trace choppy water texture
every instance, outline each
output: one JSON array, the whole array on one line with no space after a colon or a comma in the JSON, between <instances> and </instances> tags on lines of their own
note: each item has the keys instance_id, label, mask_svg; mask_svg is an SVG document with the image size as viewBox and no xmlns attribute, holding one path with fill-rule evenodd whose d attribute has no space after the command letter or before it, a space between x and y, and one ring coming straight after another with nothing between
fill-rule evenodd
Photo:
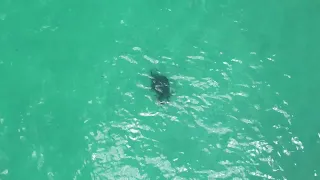
<instances>
[{"instance_id":1,"label":"choppy water texture","mask_svg":"<svg viewBox=\"0 0 320 180\"><path fill-rule=\"evenodd\" d=\"M132 179L282 179L296 180L319 178L320 164L319 79L320 3L316 1L252 1L167 0L109 1L105 0L89 1L36 0L24 1L1 0L0 8L0 180L40 179L59 180L75 179L79 180ZM157 104L155 95L150 89L149 71L155 67L170 78L174 92L170 104L161 106Z\"/></svg>"}]
</instances>

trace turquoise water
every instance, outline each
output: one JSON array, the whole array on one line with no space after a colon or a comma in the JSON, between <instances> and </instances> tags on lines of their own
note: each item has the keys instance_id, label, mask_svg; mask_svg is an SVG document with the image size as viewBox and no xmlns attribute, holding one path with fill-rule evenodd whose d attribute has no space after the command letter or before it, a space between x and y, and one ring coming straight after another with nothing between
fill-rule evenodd
<instances>
[{"instance_id":1,"label":"turquoise water","mask_svg":"<svg viewBox=\"0 0 320 180\"><path fill-rule=\"evenodd\" d=\"M250 1L168 0L108 1L104 0L90 1L66 1L42 0L22 1L0 0L0 180L40 179L58 180L147 179L269 179L307 180L319 179L320 125L318 112L319 106L319 61L320 3L316 1ZM157 68L170 78L174 92L170 104L158 106L153 92L149 91L150 81L147 76L151 68Z\"/></svg>"}]
</instances>

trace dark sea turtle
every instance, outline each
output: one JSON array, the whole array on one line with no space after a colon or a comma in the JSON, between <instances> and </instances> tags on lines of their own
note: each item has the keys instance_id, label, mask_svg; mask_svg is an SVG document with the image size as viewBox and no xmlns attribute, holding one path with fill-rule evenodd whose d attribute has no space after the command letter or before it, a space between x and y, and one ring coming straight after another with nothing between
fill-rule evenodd
<instances>
[{"instance_id":1,"label":"dark sea turtle","mask_svg":"<svg viewBox=\"0 0 320 180\"><path fill-rule=\"evenodd\" d=\"M151 79L151 89L156 92L157 96L157 100L162 104L169 101L169 99L171 95L169 79L165 76L160 74L157 69L154 69L150 71Z\"/></svg>"}]
</instances>

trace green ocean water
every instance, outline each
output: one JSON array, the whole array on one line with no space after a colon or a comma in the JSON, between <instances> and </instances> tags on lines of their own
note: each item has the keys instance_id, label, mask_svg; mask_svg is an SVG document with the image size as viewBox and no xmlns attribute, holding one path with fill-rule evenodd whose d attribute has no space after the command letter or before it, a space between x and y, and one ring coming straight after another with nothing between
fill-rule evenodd
<instances>
[{"instance_id":1,"label":"green ocean water","mask_svg":"<svg viewBox=\"0 0 320 180\"><path fill-rule=\"evenodd\" d=\"M47 180L162 179L267 179L310 180L319 179L320 161L319 80L320 2L315 0L305 1L257 1L161 0L114 1L108 0L84 1L32 0L28 1L0 0L0 180ZM171 80L174 93L168 105L158 105L154 94L150 89L149 70L156 67Z\"/></svg>"}]
</instances>

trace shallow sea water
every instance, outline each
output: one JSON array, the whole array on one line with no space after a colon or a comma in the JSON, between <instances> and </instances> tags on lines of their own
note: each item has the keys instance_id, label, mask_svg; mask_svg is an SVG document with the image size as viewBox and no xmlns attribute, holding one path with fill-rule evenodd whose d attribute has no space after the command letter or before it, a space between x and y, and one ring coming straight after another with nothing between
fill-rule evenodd
<instances>
[{"instance_id":1,"label":"shallow sea water","mask_svg":"<svg viewBox=\"0 0 320 180\"><path fill-rule=\"evenodd\" d=\"M315 1L292 1L288 2L270 1L210 1L206 0L122 1L69 1L35 0L25 2L2 0L0 7L0 180L33 179L49 180L68 179L228 179L317 179L319 171L320 133L318 83L319 36L320 26L318 21L320 4ZM162 106L156 103L156 96L150 89L149 71L156 67L171 80L174 93L169 104Z\"/></svg>"}]
</instances>

